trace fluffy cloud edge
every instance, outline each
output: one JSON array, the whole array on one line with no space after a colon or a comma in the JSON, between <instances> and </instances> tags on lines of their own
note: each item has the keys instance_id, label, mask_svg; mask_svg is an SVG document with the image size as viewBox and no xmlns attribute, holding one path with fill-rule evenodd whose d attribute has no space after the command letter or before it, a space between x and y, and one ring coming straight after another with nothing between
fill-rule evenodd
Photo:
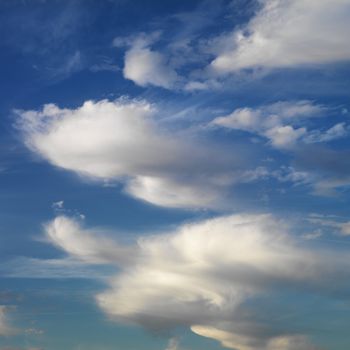
<instances>
[{"instance_id":1,"label":"fluffy cloud edge","mask_svg":"<svg viewBox=\"0 0 350 350\"><path fill-rule=\"evenodd\" d=\"M225 74L245 69L264 67L268 68L293 67L305 65L314 65L345 61L349 60L350 52L346 33L350 30L347 18L350 11L349 3L343 0L327 1L302 0L298 1L264 0L260 2L261 8L243 29L239 29L227 34L224 40L226 49L218 53L216 58L211 63L210 68L219 74Z\"/></svg>"}]
</instances>

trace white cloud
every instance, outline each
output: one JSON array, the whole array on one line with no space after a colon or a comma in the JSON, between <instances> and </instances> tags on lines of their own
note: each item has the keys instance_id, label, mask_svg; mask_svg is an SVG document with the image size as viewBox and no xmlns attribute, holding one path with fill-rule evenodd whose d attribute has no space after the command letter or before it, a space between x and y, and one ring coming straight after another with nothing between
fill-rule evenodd
<instances>
[{"instance_id":1,"label":"white cloud","mask_svg":"<svg viewBox=\"0 0 350 350\"><path fill-rule=\"evenodd\" d=\"M139 176L132 180L127 184L126 191L132 195L147 202L154 203L161 206L177 208L178 207L187 207L189 208L199 206L199 202L201 207L211 207L219 204L219 197L217 189L213 188L209 188L202 183L190 183L175 181L171 179L143 176Z\"/></svg>"},{"instance_id":2,"label":"white cloud","mask_svg":"<svg viewBox=\"0 0 350 350\"><path fill-rule=\"evenodd\" d=\"M328 177L330 178L328 178L317 180L314 185L314 192L312 192L316 195L332 197L337 196L339 192L343 189L345 189L349 188L350 183L350 179L349 175L344 177L340 179Z\"/></svg>"},{"instance_id":3,"label":"white cloud","mask_svg":"<svg viewBox=\"0 0 350 350\"><path fill-rule=\"evenodd\" d=\"M327 227L330 227L336 229L336 233L342 236L350 236L350 221L343 221L337 220L333 218L326 217L314 215L309 218L309 221L316 224Z\"/></svg>"},{"instance_id":4,"label":"white cloud","mask_svg":"<svg viewBox=\"0 0 350 350\"><path fill-rule=\"evenodd\" d=\"M288 167L283 166L279 169L275 171L269 173L271 174L269 175L277 179L278 181L283 182L290 182L296 185L312 183L315 179L314 178L310 173L303 171L299 171L295 169L296 168L290 166Z\"/></svg>"},{"instance_id":5,"label":"white cloud","mask_svg":"<svg viewBox=\"0 0 350 350\"><path fill-rule=\"evenodd\" d=\"M314 240L322 236L323 234L321 230L319 229L317 230L316 231L307 233L302 236L305 240Z\"/></svg>"},{"instance_id":6,"label":"white cloud","mask_svg":"<svg viewBox=\"0 0 350 350\"><path fill-rule=\"evenodd\" d=\"M237 123L237 128L240 128L248 130L257 130L262 122L268 127L278 126L284 122L291 122L303 118L309 118L325 115L326 107L319 105L307 100L301 100L299 101L281 101L255 108L242 108L235 110L227 121L229 125Z\"/></svg>"},{"instance_id":7,"label":"white cloud","mask_svg":"<svg viewBox=\"0 0 350 350\"><path fill-rule=\"evenodd\" d=\"M186 91L199 91L206 90L209 88L209 84L207 83L196 81L191 81L185 84L184 89Z\"/></svg>"},{"instance_id":8,"label":"white cloud","mask_svg":"<svg viewBox=\"0 0 350 350\"><path fill-rule=\"evenodd\" d=\"M120 273L109 280L109 289L97 296L98 303L108 315L121 321L136 323L154 330L188 325L195 333L221 341L224 346L241 350L252 350L257 348L267 350L315 349L295 323L291 332L290 325L281 324L279 315L284 314L290 305L282 303L271 313L276 306L273 302L275 293L292 288L294 292L321 295L329 297L335 292L348 289L348 277L334 283L338 273L348 271L348 256L329 250L314 250L301 245L289 234L286 224L268 215L231 215L183 225L170 233L143 236L135 243L129 260L125 259L124 250L119 248L106 255L101 234L95 230L86 232L73 221L70 225L76 231L68 230L66 225L56 225L62 218L55 219L47 228L47 235L51 237L50 230L55 229L57 237L61 237L60 247L74 257L90 263L102 259L119 266ZM257 303L252 314L245 301L263 297L264 308L272 303L267 316ZM303 311L304 305L295 302L292 309ZM85 249L85 236L93 252ZM121 247L116 243L110 243L110 247Z\"/></svg>"},{"instance_id":9,"label":"white cloud","mask_svg":"<svg viewBox=\"0 0 350 350\"><path fill-rule=\"evenodd\" d=\"M247 163L243 160L245 151L241 146L234 152L197 139L195 133L186 133L182 130L169 132L169 124L162 121L160 113L155 106L143 101L124 99L113 101L87 101L80 107L74 109L60 108L53 104L46 105L40 111L18 111L18 126L22 130L24 141L31 150L54 165L74 172L89 179L111 184L118 182L124 184L124 191L133 197L155 205L176 208L219 208L228 207L230 190L240 183L256 181L269 177L265 168L252 166L253 170L247 170ZM325 142L343 136L348 129L344 123L339 123L324 132L317 129L308 130L300 125L307 119L309 124L317 117L325 116L326 107L304 100L293 102L279 102L254 108L240 108L225 116L215 118L209 125L241 130L263 137L275 148L297 150L293 147L301 143ZM322 179L317 181L317 191L324 193L330 189L348 182L334 183ZM309 183L316 177L301 171L296 171L304 180L292 182ZM279 180L284 174L270 173Z\"/></svg>"},{"instance_id":10,"label":"white cloud","mask_svg":"<svg viewBox=\"0 0 350 350\"><path fill-rule=\"evenodd\" d=\"M267 168L261 166L254 169L245 171L241 173L239 181L243 183L248 183L256 181L260 179L266 179L270 177L272 175Z\"/></svg>"},{"instance_id":11,"label":"white cloud","mask_svg":"<svg viewBox=\"0 0 350 350\"><path fill-rule=\"evenodd\" d=\"M242 350L254 350L258 348L260 350L313 350L321 349L314 346L306 337L301 335L279 336L273 338L269 340L263 345L256 339L239 334L237 334L212 327L192 326L191 328L194 333L206 337L220 340L222 345L228 348Z\"/></svg>"},{"instance_id":12,"label":"white cloud","mask_svg":"<svg viewBox=\"0 0 350 350\"><path fill-rule=\"evenodd\" d=\"M169 89L182 89L190 92L216 89L224 86L226 73L239 72L239 80L246 73L241 71L248 68L248 75L253 69L253 76L260 76L272 68L307 67L336 62L349 61L350 55L347 34L350 30L348 19L350 12L350 5L347 0L256 0L259 9L247 23L241 23L241 14L245 11L246 17L253 13L254 6L238 4L227 6L223 3L204 2L202 6L203 11L172 16L171 21L179 21L176 32L166 30L169 18L164 22L165 32L140 33L130 37L115 37L114 46L126 48L123 73L125 78L133 81L140 86L157 86ZM207 25L213 25L221 17L224 22L233 15L237 16L234 30L223 32L216 36L206 36L204 32L200 33ZM161 34L165 40L160 41ZM192 24L198 22L198 26Z\"/></svg>"},{"instance_id":13,"label":"white cloud","mask_svg":"<svg viewBox=\"0 0 350 350\"><path fill-rule=\"evenodd\" d=\"M220 88L220 84L218 81L211 79L207 79L204 81L195 81L197 80L192 81L188 81L183 87L183 89L184 91L193 92L203 91L212 89L213 90Z\"/></svg>"},{"instance_id":14,"label":"white cloud","mask_svg":"<svg viewBox=\"0 0 350 350\"><path fill-rule=\"evenodd\" d=\"M257 134L268 139L273 147L280 148L289 148L293 146L300 140L305 138L308 134L306 128L293 126L293 124L300 123L301 118L308 118L312 117L323 116L325 112L325 107L305 100L293 102L279 102L255 108L241 108L234 110L231 114L215 118L210 124L232 129L241 130ZM341 135L339 127L334 126L328 134L335 138ZM329 137L314 138L314 142L328 141ZM308 143L312 139L308 137Z\"/></svg>"},{"instance_id":15,"label":"white cloud","mask_svg":"<svg viewBox=\"0 0 350 350\"><path fill-rule=\"evenodd\" d=\"M339 123L335 125L327 130L324 135L320 135L321 140L319 141L328 141L344 137L348 135L348 128L345 123Z\"/></svg>"},{"instance_id":16,"label":"white cloud","mask_svg":"<svg viewBox=\"0 0 350 350\"><path fill-rule=\"evenodd\" d=\"M283 183L287 182L291 183L295 186L305 184L309 184L314 181L314 177L310 173L302 171L297 171L291 166L282 166L275 170L270 169L260 166L255 169L244 171L236 175L240 183L249 183L261 180L268 179L275 179Z\"/></svg>"},{"instance_id":17,"label":"white cloud","mask_svg":"<svg viewBox=\"0 0 350 350\"><path fill-rule=\"evenodd\" d=\"M304 100L300 101L282 101L267 105L265 105L255 108L251 108L247 107L234 110L230 115L216 118L213 123L225 126L249 131L254 130L260 130L262 123L266 129L280 125L284 122L289 122L303 118L307 118L324 115L326 108L320 105L315 104L310 101Z\"/></svg>"},{"instance_id":18,"label":"white cloud","mask_svg":"<svg viewBox=\"0 0 350 350\"><path fill-rule=\"evenodd\" d=\"M296 129L292 126L288 125L284 126L277 126L267 130L266 132L266 136L270 139L272 145L278 148L282 148L289 147L294 144L306 133L306 129L304 128L300 128Z\"/></svg>"},{"instance_id":19,"label":"white cloud","mask_svg":"<svg viewBox=\"0 0 350 350\"><path fill-rule=\"evenodd\" d=\"M155 107L146 102L122 99L112 102L104 100L98 102L88 101L76 109L62 109L53 104L45 105L41 111L17 111L19 118L18 124L23 133L25 142L30 149L54 165L94 179L120 181L126 184L125 190L133 196L157 205L176 207L191 207L198 208L216 206L215 200L222 195L229 184L218 183L218 179L231 173L239 164L238 156L216 150L205 145L200 146L186 139L178 133L170 133L159 126L156 121L157 112Z\"/></svg>"},{"instance_id":20,"label":"white cloud","mask_svg":"<svg viewBox=\"0 0 350 350\"><path fill-rule=\"evenodd\" d=\"M119 264L129 260L133 256L134 250L130 247L117 245L116 243L109 239L100 235L98 239L98 245L94 236L94 232L85 231L81 230L78 223L69 219L64 216L59 216L52 222L46 226L46 236L50 243L67 252L73 256L91 263L104 263L113 261L116 258L120 259Z\"/></svg>"},{"instance_id":21,"label":"white cloud","mask_svg":"<svg viewBox=\"0 0 350 350\"><path fill-rule=\"evenodd\" d=\"M59 211L63 211L64 209L64 201L62 200L55 202L52 203L52 208L55 210Z\"/></svg>"},{"instance_id":22,"label":"white cloud","mask_svg":"<svg viewBox=\"0 0 350 350\"><path fill-rule=\"evenodd\" d=\"M125 56L123 73L125 78L129 79L138 85L143 86L153 85L169 89L174 87L175 83L179 80L179 77L169 61L164 54L153 50L149 47L154 38L149 38L142 36L137 38L130 43L131 47L126 51Z\"/></svg>"},{"instance_id":23,"label":"white cloud","mask_svg":"<svg viewBox=\"0 0 350 350\"><path fill-rule=\"evenodd\" d=\"M250 108L241 108L234 111L229 115L215 118L212 124L223 126L229 128L243 130L248 131L255 130L259 127L260 117L260 113Z\"/></svg>"},{"instance_id":24,"label":"white cloud","mask_svg":"<svg viewBox=\"0 0 350 350\"><path fill-rule=\"evenodd\" d=\"M72 170L95 177L108 178L118 176L122 176L140 164L147 153L148 162L156 163L155 157L149 157L161 144L167 149L172 146L163 141L163 137L156 135L148 118L151 114L151 105L140 102L110 102L103 100L98 102L88 101L75 110L61 109L53 104L45 105L42 111L35 111L19 112L22 118L20 122L22 129L25 133L27 145L57 166ZM158 161L163 162L165 155L157 152L158 158L163 157Z\"/></svg>"},{"instance_id":25,"label":"white cloud","mask_svg":"<svg viewBox=\"0 0 350 350\"><path fill-rule=\"evenodd\" d=\"M176 72L168 66L165 57L160 53L153 51L148 48L133 48L125 53L125 65L123 71L124 77L133 81L138 85L143 86L151 85L158 86L165 88L171 88L178 78Z\"/></svg>"},{"instance_id":26,"label":"white cloud","mask_svg":"<svg viewBox=\"0 0 350 350\"><path fill-rule=\"evenodd\" d=\"M349 128L343 121L342 123L338 123L333 126L324 132L322 132L318 130L316 130L310 133L305 139L306 143L325 142L331 141L333 140L346 137L349 133Z\"/></svg>"},{"instance_id":27,"label":"white cloud","mask_svg":"<svg viewBox=\"0 0 350 350\"><path fill-rule=\"evenodd\" d=\"M244 68L265 67L269 68L282 67L291 67L303 65L322 64L350 60L350 47L348 43L348 34L350 30L350 24L348 19L350 12L350 4L348 0L301 0L297 1L289 0L261 0L262 8L243 29L236 30L225 37L224 49L218 53L211 66L217 73L233 72Z\"/></svg>"}]
</instances>

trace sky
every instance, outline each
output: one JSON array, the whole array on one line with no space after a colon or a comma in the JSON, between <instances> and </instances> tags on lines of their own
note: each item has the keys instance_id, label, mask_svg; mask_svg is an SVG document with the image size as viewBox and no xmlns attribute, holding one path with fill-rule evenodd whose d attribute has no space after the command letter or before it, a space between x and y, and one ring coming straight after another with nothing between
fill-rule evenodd
<instances>
[{"instance_id":1,"label":"sky","mask_svg":"<svg viewBox=\"0 0 350 350\"><path fill-rule=\"evenodd\" d=\"M0 270L0 350L348 350L350 345L350 142L350 0L23 0L0 1Z\"/></svg>"}]
</instances>

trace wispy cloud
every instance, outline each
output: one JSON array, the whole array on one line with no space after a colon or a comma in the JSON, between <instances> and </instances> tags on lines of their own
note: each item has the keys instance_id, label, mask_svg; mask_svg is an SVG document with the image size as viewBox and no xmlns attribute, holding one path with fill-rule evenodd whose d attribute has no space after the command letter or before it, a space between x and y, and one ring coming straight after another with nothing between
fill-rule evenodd
<instances>
[{"instance_id":1,"label":"wispy cloud","mask_svg":"<svg viewBox=\"0 0 350 350\"><path fill-rule=\"evenodd\" d=\"M313 179L314 187L314 193L318 195L329 196L335 196L340 190L348 188L350 184L350 171L349 152L346 150L338 150L317 146L309 146L307 147L303 147L297 150L295 160L294 162L297 168L310 174Z\"/></svg>"},{"instance_id":2,"label":"wispy cloud","mask_svg":"<svg viewBox=\"0 0 350 350\"><path fill-rule=\"evenodd\" d=\"M11 308L12 307L1 305L0 306L0 337L3 336L11 336L16 334L17 333L17 329L10 325L8 318L8 313Z\"/></svg>"},{"instance_id":3,"label":"wispy cloud","mask_svg":"<svg viewBox=\"0 0 350 350\"><path fill-rule=\"evenodd\" d=\"M339 220L339 218L330 217L319 215L313 214L315 215L310 215L309 220L310 222L323 226L335 229L335 231L338 235L343 236L350 236L350 221Z\"/></svg>"},{"instance_id":4,"label":"wispy cloud","mask_svg":"<svg viewBox=\"0 0 350 350\"><path fill-rule=\"evenodd\" d=\"M180 350L179 345L179 339L177 338L171 338L169 341L167 346L165 350Z\"/></svg>"},{"instance_id":5,"label":"wispy cloud","mask_svg":"<svg viewBox=\"0 0 350 350\"><path fill-rule=\"evenodd\" d=\"M240 130L252 133L267 138L272 146L277 148L286 149L290 148L301 142L310 143L325 142L344 137L348 134L348 127L344 122L336 124L324 132L317 129L309 131L303 125L302 120L310 118L323 117L328 112L326 107L312 103L311 101L294 101L296 102L283 101L255 108L251 108L247 107L234 110L231 114L215 118L210 124L223 127L230 129Z\"/></svg>"},{"instance_id":6,"label":"wispy cloud","mask_svg":"<svg viewBox=\"0 0 350 350\"><path fill-rule=\"evenodd\" d=\"M5 278L16 278L31 279L35 278L56 279L95 279L97 280L104 279L114 273L114 268L110 268L103 266L90 265L79 260L71 258L47 259L31 258L18 256L2 263L0 270L0 277Z\"/></svg>"}]
</instances>

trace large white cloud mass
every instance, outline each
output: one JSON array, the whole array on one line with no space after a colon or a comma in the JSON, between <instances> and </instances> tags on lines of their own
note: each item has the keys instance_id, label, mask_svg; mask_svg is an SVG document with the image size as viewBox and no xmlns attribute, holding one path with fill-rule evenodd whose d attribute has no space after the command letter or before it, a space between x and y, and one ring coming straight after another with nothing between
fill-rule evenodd
<instances>
[{"instance_id":1,"label":"large white cloud mass","mask_svg":"<svg viewBox=\"0 0 350 350\"><path fill-rule=\"evenodd\" d=\"M279 317L290 309L288 298L281 303L274 303L275 293L297 293L329 298L336 297L349 287L349 258L342 253L306 247L290 234L285 223L269 215L231 215L183 225L169 233L141 236L134 245L121 248L120 244L110 243L106 249L106 238L97 231L86 230L77 223L66 217L58 217L46 227L47 238L67 252L71 258L77 258L89 263L103 262L118 266L121 272L109 281L110 288L97 296L98 303L107 314L120 321L136 323L153 330L167 329L178 326L188 326L197 334L218 340L226 347L242 350L264 349L269 350L316 349L309 341L297 324L282 324ZM305 305L294 301L293 312L301 311ZM248 303L261 298L263 307L257 303L251 308ZM124 257L126 249L130 250L129 260ZM344 278L334 282L341 274Z\"/></svg>"},{"instance_id":2,"label":"large white cloud mass","mask_svg":"<svg viewBox=\"0 0 350 350\"><path fill-rule=\"evenodd\" d=\"M53 104L46 104L41 111L17 111L19 116L18 124L23 133L26 144L32 150L56 166L93 178L121 181L126 184L125 189L128 193L138 198L157 205L172 207L189 207L194 208L215 206L217 199L221 197L227 185L233 181L231 174L237 167L238 157L230 153L219 152L205 145L199 146L176 133L163 130L155 120L156 108L145 101L121 99L113 102L104 100L98 102L88 101L76 109L62 109Z\"/></svg>"},{"instance_id":3,"label":"large white cloud mass","mask_svg":"<svg viewBox=\"0 0 350 350\"><path fill-rule=\"evenodd\" d=\"M348 42L348 35L350 28L349 16L350 12L350 2L346 0L260 0L262 7L246 26L227 35L225 39L220 39L226 43L211 64L212 68L219 73L231 72L246 68L262 67L273 68L320 64L344 61L350 59L350 46Z\"/></svg>"}]
</instances>

